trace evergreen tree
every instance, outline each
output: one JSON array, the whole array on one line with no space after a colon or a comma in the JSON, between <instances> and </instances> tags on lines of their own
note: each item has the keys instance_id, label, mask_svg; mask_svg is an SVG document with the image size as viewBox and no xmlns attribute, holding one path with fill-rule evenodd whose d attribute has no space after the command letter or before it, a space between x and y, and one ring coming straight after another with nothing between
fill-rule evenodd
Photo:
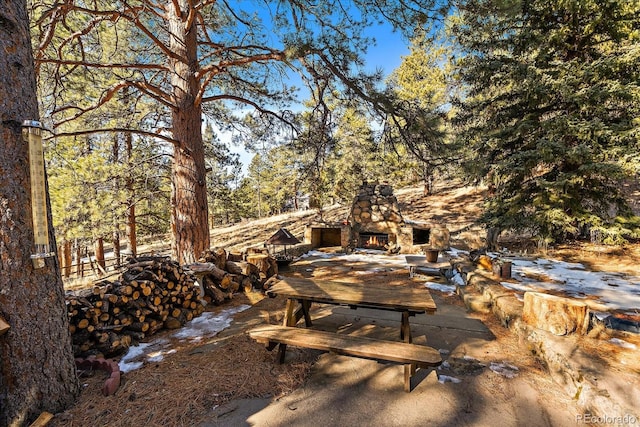
<instances>
[{"instance_id":1,"label":"evergreen tree","mask_svg":"<svg viewBox=\"0 0 640 427\"><path fill-rule=\"evenodd\" d=\"M205 154L207 166L207 186L210 214L210 222L212 227L218 224L226 224L239 219L234 209L235 203L233 193L234 187L234 183L239 177L241 173L241 165L238 154L230 152L229 148L216 137L212 126L210 123L206 125L203 135L203 140L205 144Z\"/></svg>"},{"instance_id":2,"label":"evergreen tree","mask_svg":"<svg viewBox=\"0 0 640 427\"><path fill-rule=\"evenodd\" d=\"M638 224L620 190L624 179L637 179L639 169L640 63L640 2L636 0L614 0L603 2L592 0L532 0L526 1L470 0L460 3L460 14L454 20L454 29L463 55L459 63L459 76L466 92L459 118L461 141L469 146L473 155L467 166L474 177L487 180L491 190L482 219L490 231L511 229L530 232L542 241L551 242L578 235L586 229L603 234L606 241L613 242L638 233Z\"/></svg>"},{"instance_id":3,"label":"evergreen tree","mask_svg":"<svg viewBox=\"0 0 640 427\"><path fill-rule=\"evenodd\" d=\"M335 126L331 110L323 101L317 102L314 108L301 114L302 132L292 142L292 147L298 155L301 175L308 187L310 207L321 210L328 200L333 172L327 162L329 156L335 146L334 130Z\"/></svg>"},{"instance_id":4,"label":"evergreen tree","mask_svg":"<svg viewBox=\"0 0 640 427\"><path fill-rule=\"evenodd\" d=\"M136 212L143 220L140 224L142 234L166 233L169 229L166 209L169 186L160 182L167 173L162 164L168 149L142 133L133 137L129 129L153 129L153 124L164 121L164 111L126 89L105 100L105 108L83 111L82 107L90 99L102 99L102 88L117 84L124 76L107 67L87 72L72 72L73 67L55 67L45 61L41 66L39 92L43 111L54 113L54 120L48 118L50 127L55 128L56 137L49 139L46 153L51 177L50 187L52 196L54 223L61 239L82 246L112 235L115 252L119 249L120 230L127 228L128 248L132 253L136 253ZM141 49L128 28L117 28L103 25L90 40L92 47L83 59L89 62L97 61L103 56L121 64L133 60ZM130 38L130 49L117 49L119 38ZM65 76L55 75L64 70ZM63 245L67 251L70 246Z\"/></svg>"},{"instance_id":5,"label":"evergreen tree","mask_svg":"<svg viewBox=\"0 0 640 427\"><path fill-rule=\"evenodd\" d=\"M450 169L457 155L457 148L450 137L450 132L448 128L450 109L450 72L448 60L451 49L445 38L444 28L435 28L431 30L419 29L411 41L409 55L403 57L401 65L395 70L390 79L391 101L393 106L386 118L386 141L397 151L400 147L410 155L425 185L425 193L431 192L434 178L439 170Z\"/></svg>"},{"instance_id":6,"label":"evergreen tree","mask_svg":"<svg viewBox=\"0 0 640 427\"><path fill-rule=\"evenodd\" d=\"M382 163L378 145L375 141L370 122L370 116L365 113L354 108L346 108L338 112L339 116L337 120L335 135L336 144L328 160L329 166L332 171L331 183L329 187L336 201L347 203L351 203L363 181L386 181L385 171L382 167Z\"/></svg>"},{"instance_id":7,"label":"evergreen tree","mask_svg":"<svg viewBox=\"0 0 640 427\"><path fill-rule=\"evenodd\" d=\"M29 31L29 20L26 0L4 1L0 10L0 109L2 117L0 123L0 318L9 328L4 328L0 337L0 426L30 426L43 412L58 413L70 407L80 392L73 352L63 285L57 258L48 254L56 249L56 241L51 224L48 199L45 195L41 209L32 209L33 196L30 179L30 162L41 162L42 158L33 158L23 136L23 121L28 120L39 120L36 83ZM45 242L35 232L33 220L38 210L47 215L48 247L37 248ZM47 254L44 258L32 259L31 255L42 254L43 249Z\"/></svg>"},{"instance_id":8,"label":"evergreen tree","mask_svg":"<svg viewBox=\"0 0 640 427\"><path fill-rule=\"evenodd\" d=\"M287 145L283 145L272 149L267 154L265 164L265 168L262 172L263 200L265 201L270 214L278 214L290 210L295 209L295 201L297 194L300 180L297 162L291 148Z\"/></svg>"}]
</instances>

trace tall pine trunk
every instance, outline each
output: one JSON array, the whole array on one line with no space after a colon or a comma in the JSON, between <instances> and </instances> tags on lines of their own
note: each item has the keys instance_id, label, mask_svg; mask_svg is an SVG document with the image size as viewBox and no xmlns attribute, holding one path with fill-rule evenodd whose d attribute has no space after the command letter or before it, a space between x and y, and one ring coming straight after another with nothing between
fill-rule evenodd
<instances>
[{"instance_id":1,"label":"tall pine trunk","mask_svg":"<svg viewBox=\"0 0 640 427\"><path fill-rule=\"evenodd\" d=\"M171 68L173 72L171 80L173 90L172 97L175 108L172 112L173 137L175 141L172 171L171 219L172 239L172 256L181 263L193 263L204 250L209 248L209 236L206 184L206 175L204 149L202 138L202 113L201 106L196 99L201 85L196 76L198 70L196 29L194 20L187 29L189 4L187 0L178 0L169 4L170 49L176 54L170 58ZM181 9L175 11L176 4Z\"/></svg>"},{"instance_id":2,"label":"tall pine trunk","mask_svg":"<svg viewBox=\"0 0 640 427\"><path fill-rule=\"evenodd\" d=\"M28 146L22 139L21 124L24 119L38 120L37 94L25 0L6 1L0 9L0 115L0 260L0 315L11 327L0 339L0 426L29 424L43 411L55 413L63 410L72 404L79 391L60 271L56 256L47 258L43 268L35 269L29 255L35 251L31 206ZM50 225L50 235L53 242L53 231Z\"/></svg>"},{"instance_id":3,"label":"tall pine trunk","mask_svg":"<svg viewBox=\"0 0 640 427\"><path fill-rule=\"evenodd\" d=\"M128 249L132 257L137 257L136 219L135 204L135 190L133 174L129 174L126 178L127 204L127 216L126 227L127 243ZM125 133L125 142L127 158L127 165L129 170L133 170L133 139L131 133Z\"/></svg>"}]
</instances>

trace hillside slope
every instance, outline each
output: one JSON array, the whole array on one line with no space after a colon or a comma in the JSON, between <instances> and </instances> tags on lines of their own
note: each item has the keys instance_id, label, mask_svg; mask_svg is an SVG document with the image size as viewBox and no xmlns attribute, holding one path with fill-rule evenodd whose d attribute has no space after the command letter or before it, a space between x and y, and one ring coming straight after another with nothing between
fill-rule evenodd
<instances>
[{"instance_id":1,"label":"hillside slope","mask_svg":"<svg viewBox=\"0 0 640 427\"><path fill-rule=\"evenodd\" d=\"M411 221L443 224L450 230L452 243L459 247L478 247L482 245L483 229L473 223L479 215L482 198L482 188L462 186L453 182L446 186L442 183L433 194L424 196L422 187L412 187L395 190L401 212L405 221ZM267 239L280 228L284 228L303 241L305 225L312 221L340 222L346 219L349 213L350 206L342 205L335 205L324 209L321 213L316 210L308 210L289 213L243 222L228 226L211 229L211 246L223 248L232 251L241 251L249 247L262 246Z\"/></svg>"},{"instance_id":2,"label":"hillside slope","mask_svg":"<svg viewBox=\"0 0 640 427\"><path fill-rule=\"evenodd\" d=\"M439 223L445 225L451 233L451 246L461 249L481 248L484 244L485 230L475 222L480 214L484 188L480 187L464 186L455 181L439 182L434 193L425 196L421 186L396 189L394 193L397 198L401 212L405 221L412 222ZM320 214L317 210L299 211L211 229L211 246L225 249L229 251L241 251L249 247L261 247L268 238L280 228L286 228L299 239L303 241L305 226L312 221L324 220L328 222L340 222L346 219L349 213L350 205L337 205L325 208ZM607 246L594 244L587 242L569 242L545 250L545 256L583 264L588 268L595 270L637 274L637 261L640 257L640 243L633 243L622 246ZM531 255L541 252L532 239L522 239L504 234L500 240L500 245L515 252ZM634 186L628 193L632 201L632 206L640 208L640 191Z\"/></svg>"}]
</instances>

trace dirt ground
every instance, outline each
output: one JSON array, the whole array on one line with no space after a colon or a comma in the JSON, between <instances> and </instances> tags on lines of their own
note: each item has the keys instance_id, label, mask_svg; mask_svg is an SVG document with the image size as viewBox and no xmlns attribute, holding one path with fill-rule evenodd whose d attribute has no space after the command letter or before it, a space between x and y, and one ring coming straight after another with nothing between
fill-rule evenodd
<instances>
[{"instance_id":1,"label":"dirt ground","mask_svg":"<svg viewBox=\"0 0 640 427\"><path fill-rule=\"evenodd\" d=\"M290 347L286 364L278 365L274 354L248 338L244 332L249 327L265 323L281 323L285 301L278 298L265 298L261 293L239 294L228 305L209 308L215 312L246 303L253 307L235 315L233 325L214 338L198 343L173 342L172 346L176 351L159 362L145 364L142 368L123 374L122 385L115 395L106 397L100 391L105 375L100 371L81 378L82 392L75 406L54 418L51 426L180 426L251 425L262 426L291 425L282 421L295 419L297 425L316 425L320 417L330 417L328 425L336 425L331 420L354 425L423 425L427 421L432 425L493 425L516 426L524 423L535 426L574 425L577 416L585 413L549 377L536 359L505 329L490 315L466 314L459 298L432 290L439 312L448 313L455 311L463 317L479 322L486 331L479 337L461 327L443 336L442 328L426 329L425 338L436 348L450 348L449 371L439 371L440 376L459 378L465 385L449 383L441 384L427 377L410 393L403 393L400 366L381 369L379 363ZM337 278L349 282L385 282L392 286L422 287L421 281L410 279L407 269L374 269L369 265L357 263L337 263L306 257L280 273L292 277ZM356 423L354 411L373 410L361 407L362 402L384 398L389 411L376 410L377 417ZM507 361L518 367L518 375L511 379L492 373L486 366L493 362ZM340 407L317 410L316 405L334 406L325 399L336 398L351 401L355 391L362 397ZM423 414L427 401L439 408L435 413ZM346 381L355 373L368 379L362 383ZM153 339L170 338L167 332L154 335ZM341 322L351 326L356 320L348 319Z\"/></svg>"},{"instance_id":2,"label":"dirt ground","mask_svg":"<svg viewBox=\"0 0 640 427\"><path fill-rule=\"evenodd\" d=\"M207 308L215 313L244 303L252 307L235 315L233 325L213 338L196 343L171 342L175 352L165 355L163 361L146 363L139 369L123 374L121 386L115 395L104 397L100 391L106 375L101 371L81 373L82 390L76 405L53 419L50 426L147 426L280 425L374 425L541 425L576 425L576 416L584 413L548 376L537 360L505 329L490 315L466 315L458 297L431 291L438 304L438 311L451 311L481 323L491 338L451 348L450 360L457 361L447 375L462 378L463 384L439 383L429 376L411 393L402 393L402 384L395 371L374 362L294 348L289 349L287 364L275 364L275 354L247 337L245 330L253 325L282 322L284 301L265 297L260 293L239 294L226 305ZM452 240L464 241L470 246L481 246L481 234L472 223L477 211L474 203L481 199L477 189L441 189L439 197L423 198L418 191L397 192L403 214L417 220L445 222L452 232ZM638 274L640 243L615 249L589 244L574 244L552 249L547 256L585 263L590 269ZM401 286L421 286L402 269L371 273L368 266L316 262L311 269L307 260L300 260L281 273L288 276L327 278L366 283L371 280ZM286 227L296 235L301 235L307 215L276 218L219 229L211 238L218 246L233 249L258 244L280 227ZM494 360L507 360L517 364L520 373L512 380L478 366ZM372 390L360 382L344 385L339 380L350 372L371 375ZM344 208L324 213L337 219L345 216ZM530 252L535 248L515 245L512 249ZM342 403L331 402L327 393L341 397ZM169 332L161 332L153 337L171 339ZM439 333L427 325L425 335ZM325 404L324 409L313 412L312 407ZM362 395L362 400L352 400L353 393ZM340 366L343 373L332 372Z\"/></svg>"}]
</instances>

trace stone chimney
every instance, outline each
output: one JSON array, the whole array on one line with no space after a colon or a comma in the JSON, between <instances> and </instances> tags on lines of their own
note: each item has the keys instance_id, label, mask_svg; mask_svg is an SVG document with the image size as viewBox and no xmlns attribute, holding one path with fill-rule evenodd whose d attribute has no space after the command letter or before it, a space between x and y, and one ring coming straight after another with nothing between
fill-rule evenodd
<instances>
[{"instance_id":1,"label":"stone chimney","mask_svg":"<svg viewBox=\"0 0 640 427\"><path fill-rule=\"evenodd\" d=\"M385 183L381 184L364 182L359 189L358 193L354 199L348 219L351 225L351 247L359 247L359 242L360 234L367 233L373 233L386 234L390 246L396 245L397 237L404 222L396 197L393 194L393 189L389 184Z\"/></svg>"}]
</instances>

